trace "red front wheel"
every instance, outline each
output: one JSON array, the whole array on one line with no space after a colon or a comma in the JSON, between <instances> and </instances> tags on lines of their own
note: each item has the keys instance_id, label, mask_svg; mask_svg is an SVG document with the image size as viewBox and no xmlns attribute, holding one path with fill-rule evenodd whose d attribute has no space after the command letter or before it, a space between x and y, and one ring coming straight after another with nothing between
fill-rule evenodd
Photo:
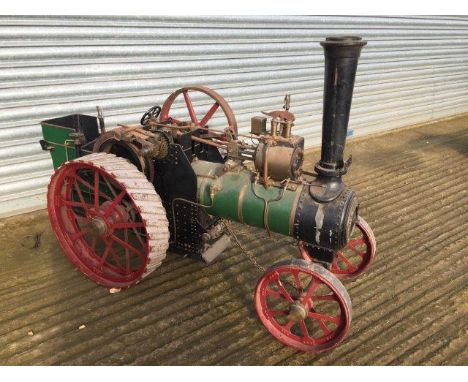
<instances>
[{"instance_id":1,"label":"red front wheel","mask_svg":"<svg viewBox=\"0 0 468 382\"><path fill-rule=\"evenodd\" d=\"M330 268L331 272L341 279L354 279L367 270L375 258L376 250L376 240L372 230L366 221L359 215L351 238L344 249L336 252L335 256ZM314 262L313 249L300 241L299 246L301 254L305 260Z\"/></svg>"},{"instance_id":2,"label":"red front wheel","mask_svg":"<svg viewBox=\"0 0 468 382\"><path fill-rule=\"evenodd\" d=\"M267 329L273 336L286 345L305 352L321 352L329 350L337 346L345 337L349 328L352 314L351 301L346 290L340 281L330 272L318 264L310 263L303 260L296 259L274 264L258 282L255 293L255 306L260 319Z\"/></svg>"}]
</instances>

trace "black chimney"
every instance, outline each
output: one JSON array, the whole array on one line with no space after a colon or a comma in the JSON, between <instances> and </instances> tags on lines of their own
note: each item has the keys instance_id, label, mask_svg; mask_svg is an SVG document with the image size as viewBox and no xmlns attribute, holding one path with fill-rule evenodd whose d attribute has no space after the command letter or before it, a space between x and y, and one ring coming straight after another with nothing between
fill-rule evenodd
<instances>
[{"instance_id":1,"label":"black chimney","mask_svg":"<svg viewBox=\"0 0 468 382\"><path fill-rule=\"evenodd\" d=\"M345 36L343 37L328 37L320 44L324 47L325 59L325 75L323 109L321 160L316 164L315 169L319 176L332 177L340 177L346 172L347 166L342 159L346 141L348 124L355 78L358 61L362 47L368 43L359 37Z\"/></svg>"}]
</instances>

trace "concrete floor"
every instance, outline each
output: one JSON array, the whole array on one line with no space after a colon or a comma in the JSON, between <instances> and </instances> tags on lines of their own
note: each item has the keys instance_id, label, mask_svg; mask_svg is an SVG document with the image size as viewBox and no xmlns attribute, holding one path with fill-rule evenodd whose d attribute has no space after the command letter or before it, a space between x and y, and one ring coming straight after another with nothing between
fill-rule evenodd
<instances>
[{"instance_id":1,"label":"concrete floor","mask_svg":"<svg viewBox=\"0 0 468 382\"><path fill-rule=\"evenodd\" d=\"M229 249L216 264L208 266L170 254L162 267L139 285L116 294L95 285L75 270L62 253L49 227L45 211L0 220L0 364L71 364L75 365L140 364L166 365L185 364L258 364L319 365L468 364L468 183L468 117L451 120L351 142L347 151L353 154L353 166L346 180L357 191L361 201L361 213L374 229L378 245L377 260L368 272L355 281L345 283L353 302L353 322L348 336L338 349L320 355L302 354L282 345L271 337L257 319L252 302L253 289L259 276L258 272L236 247ZM246 247L256 253L261 264L267 266L278 260L296 255L295 249L281 241L267 239L264 231L239 226L239 236ZM316 150L307 153L307 163L310 168L319 156Z\"/></svg>"}]
</instances>

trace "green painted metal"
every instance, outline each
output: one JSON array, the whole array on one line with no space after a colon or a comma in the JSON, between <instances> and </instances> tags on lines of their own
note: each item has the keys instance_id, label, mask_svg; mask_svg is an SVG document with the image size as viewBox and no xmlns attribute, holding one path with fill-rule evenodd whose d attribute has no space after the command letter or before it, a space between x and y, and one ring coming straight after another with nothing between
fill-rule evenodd
<instances>
[{"instance_id":1,"label":"green painted metal","mask_svg":"<svg viewBox=\"0 0 468 382\"><path fill-rule=\"evenodd\" d=\"M41 123L42 131L44 140L48 143L49 146L53 148L50 152L52 157L53 165L55 169L65 162L76 158L75 146L72 139L70 137L70 133L74 133L76 131L74 129L58 126L46 123Z\"/></svg>"},{"instance_id":2,"label":"green painted metal","mask_svg":"<svg viewBox=\"0 0 468 382\"><path fill-rule=\"evenodd\" d=\"M194 161L193 167L198 179L198 190L197 195L199 203L203 205L208 214L240 222L252 226L263 228L268 228L273 232L289 235L293 235L292 224L298 198L302 190L302 185L298 186L296 190L285 189L284 187L270 186L266 188L262 185L255 182L254 173L245 168L236 169L225 172L223 164L212 163L204 161ZM268 206L266 214L264 209Z\"/></svg>"}]
</instances>

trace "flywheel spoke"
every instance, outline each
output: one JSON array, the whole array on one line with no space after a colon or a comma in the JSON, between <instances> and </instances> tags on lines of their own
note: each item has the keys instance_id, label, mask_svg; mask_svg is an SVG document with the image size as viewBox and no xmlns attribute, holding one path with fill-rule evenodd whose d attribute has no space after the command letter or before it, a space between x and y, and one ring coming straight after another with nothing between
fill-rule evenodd
<instances>
[{"instance_id":1,"label":"flywheel spoke","mask_svg":"<svg viewBox=\"0 0 468 382\"><path fill-rule=\"evenodd\" d=\"M211 107L204 117L202 119L199 124L203 128L212 117L218 109L219 107L219 105L216 101Z\"/></svg>"},{"instance_id":2,"label":"flywheel spoke","mask_svg":"<svg viewBox=\"0 0 468 382\"><path fill-rule=\"evenodd\" d=\"M228 139L224 129L229 128L232 132L234 136L237 136L237 122L233 111L225 99L214 90L204 86L189 86L174 91L165 101L161 109L159 120L160 123L169 123L181 126L185 125L187 121L183 121L173 118L170 114L175 101L180 96L184 97L185 106L188 112L191 124L201 127L206 127L209 121L211 121L216 112L221 109L224 115L225 119L221 126L210 126L210 129L215 129L220 130L220 135L216 137L224 141ZM204 97L203 104L207 98L211 105L209 109L200 121L197 117L193 103L190 95L196 92L200 94ZM205 136L203 138L209 138Z\"/></svg>"},{"instance_id":3,"label":"flywheel spoke","mask_svg":"<svg viewBox=\"0 0 468 382\"><path fill-rule=\"evenodd\" d=\"M194 124L198 124L198 122L194 108L190 97L187 90L183 92L183 95L191 120Z\"/></svg>"}]
</instances>

